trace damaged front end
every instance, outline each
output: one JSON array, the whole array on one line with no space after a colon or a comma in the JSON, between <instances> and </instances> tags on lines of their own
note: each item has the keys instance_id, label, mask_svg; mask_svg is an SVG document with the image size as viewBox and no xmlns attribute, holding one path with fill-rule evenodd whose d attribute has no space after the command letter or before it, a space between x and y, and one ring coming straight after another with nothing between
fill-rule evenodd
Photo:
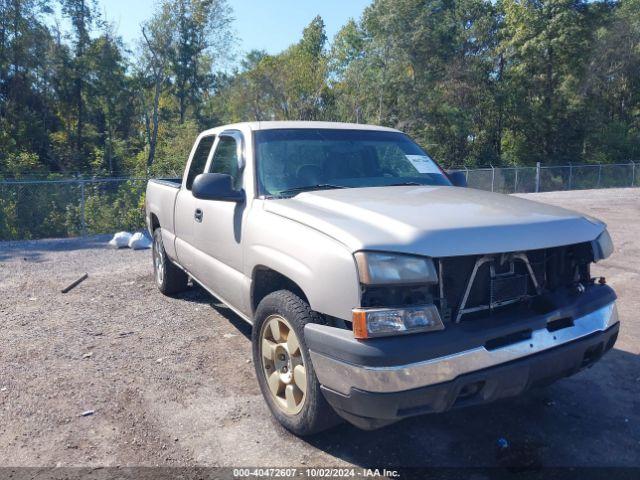
<instances>
[{"instance_id":1,"label":"damaged front end","mask_svg":"<svg viewBox=\"0 0 640 480\"><path fill-rule=\"evenodd\" d=\"M514 314L516 319L528 315L545 314L562 306L571 298L581 295L597 283L604 283L604 279L591 278L590 264L608 257L613 252L612 241L605 228L595 240L554 247L511 252L491 253L434 258L390 253L357 253L359 272L371 271L378 275L386 274L391 280L377 279L373 281L361 273L361 289L360 307L354 310L354 317L368 326L368 320L359 318L363 311L372 312L388 327L389 322L399 322L396 311L409 308L412 315L417 308L432 309L419 314L434 320L423 319L423 323L429 323L429 330L437 330L471 320ZM411 333L406 327L401 333ZM354 322L354 331L360 326ZM389 328L389 334L397 333Z\"/></svg>"},{"instance_id":2,"label":"damaged front end","mask_svg":"<svg viewBox=\"0 0 640 480\"><path fill-rule=\"evenodd\" d=\"M580 293L596 281L590 276L590 264L596 260L591 241L577 244L546 249L473 256L451 257L438 259L438 300L443 321L456 323L485 316L495 311L526 304L538 313L544 313L554 308L554 296L563 293Z\"/></svg>"}]
</instances>

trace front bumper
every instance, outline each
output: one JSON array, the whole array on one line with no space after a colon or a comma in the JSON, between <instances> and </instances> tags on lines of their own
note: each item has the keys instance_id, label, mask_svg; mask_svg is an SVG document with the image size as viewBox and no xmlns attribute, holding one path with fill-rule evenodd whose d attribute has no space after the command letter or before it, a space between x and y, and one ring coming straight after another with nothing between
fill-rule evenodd
<instances>
[{"instance_id":1,"label":"front bumper","mask_svg":"<svg viewBox=\"0 0 640 480\"><path fill-rule=\"evenodd\" d=\"M376 342L354 340L350 332L320 325L306 325L305 336L315 370L327 400L346 419L363 428L375 428L412 415L444 411L454 407L487 402L518 394L533 386L551 382L559 378L570 375L591 364L614 345L619 327L614 294L610 288L598 287L554 312L529 318L522 322L513 319L493 320L495 330L481 325L459 327L446 331L396 338L380 339ZM410 361L402 362L403 357Z\"/></svg>"}]
</instances>

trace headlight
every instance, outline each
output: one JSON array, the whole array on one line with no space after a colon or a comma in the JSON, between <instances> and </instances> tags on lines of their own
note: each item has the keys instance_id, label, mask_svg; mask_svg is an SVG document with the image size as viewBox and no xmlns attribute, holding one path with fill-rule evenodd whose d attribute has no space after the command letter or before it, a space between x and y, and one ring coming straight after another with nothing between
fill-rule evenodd
<instances>
[{"instance_id":1,"label":"headlight","mask_svg":"<svg viewBox=\"0 0 640 480\"><path fill-rule=\"evenodd\" d=\"M437 273L433 261L429 258L401 254L374 252L358 252L354 255L358 267L358 271L361 283L368 285L402 284L425 283L437 283Z\"/></svg>"},{"instance_id":2,"label":"headlight","mask_svg":"<svg viewBox=\"0 0 640 480\"><path fill-rule=\"evenodd\" d=\"M612 240L606 228L600 235L597 239L592 242L593 253L595 262L608 258L612 254L614 249Z\"/></svg>"},{"instance_id":3,"label":"headlight","mask_svg":"<svg viewBox=\"0 0 640 480\"><path fill-rule=\"evenodd\" d=\"M354 337L359 339L431 331L442 330L444 327L436 306L430 305L393 309L382 308L378 309L353 309L353 327Z\"/></svg>"}]
</instances>

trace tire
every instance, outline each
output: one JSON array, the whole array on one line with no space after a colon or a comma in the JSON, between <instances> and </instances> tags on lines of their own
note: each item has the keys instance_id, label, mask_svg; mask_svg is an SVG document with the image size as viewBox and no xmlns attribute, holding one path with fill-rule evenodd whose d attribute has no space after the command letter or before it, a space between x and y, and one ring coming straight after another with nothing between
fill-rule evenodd
<instances>
[{"instance_id":1,"label":"tire","mask_svg":"<svg viewBox=\"0 0 640 480\"><path fill-rule=\"evenodd\" d=\"M322 319L317 313L313 312L308 304L292 292L285 290L280 290L267 295L258 306L252 333L253 361L261 391L273 415L286 429L299 436L311 435L337 425L341 420L324 398L310 358L309 352L304 339L304 326L308 323L322 323ZM277 324L280 343L275 339L273 321ZM302 376L300 366L304 372L305 381L301 382ZM295 407L289 408L291 397ZM291 339L291 331L296 338Z\"/></svg>"},{"instance_id":2,"label":"tire","mask_svg":"<svg viewBox=\"0 0 640 480\"><path fill-rule=\"evenodd\" d=\"M155 282L160 292L166 295L172 295L183 291L187 288L188 278L187 274L173 263L168 257L164 248L162 240L161 228L155 228L153 235L153 242L152 253L154 272L154 276Z\"/></svg>"}]
</instances>

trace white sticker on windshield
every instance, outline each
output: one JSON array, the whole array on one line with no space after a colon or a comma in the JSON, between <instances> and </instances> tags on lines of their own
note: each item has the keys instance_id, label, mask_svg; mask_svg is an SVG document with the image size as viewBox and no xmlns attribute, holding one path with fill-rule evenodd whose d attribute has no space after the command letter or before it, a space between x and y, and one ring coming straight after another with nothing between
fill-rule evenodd
<instances>
[{"instance_id":1,"label":"white sticker on windshield","mask_svg":"<svg viewBox=\"0 0 640 480\"><path fill-rule=\"evenodd\" d=\"M419 173L434 174L439 174L443 173L440 170L430 157L423 155L405 155L406 157L416 169Z\"/></svg>"}]
</instances>

